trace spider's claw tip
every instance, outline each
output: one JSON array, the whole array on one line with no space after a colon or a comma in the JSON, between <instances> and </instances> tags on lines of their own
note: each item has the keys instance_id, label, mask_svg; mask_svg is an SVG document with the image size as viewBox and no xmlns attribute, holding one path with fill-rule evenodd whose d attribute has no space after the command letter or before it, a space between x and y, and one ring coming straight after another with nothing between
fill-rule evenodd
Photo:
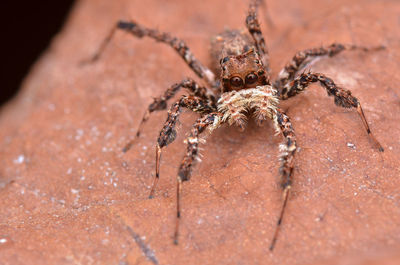
<instances>
[{"instance_id":1,"label":"spider's claw tip","mask_svg":"<svg viewBox=\"0 0 400 265\"><path fill-rule=\"evenodd\" d=\"M270 250L272 252L274 249L275 244L273 243L272 242L269 248L269 252Z\"/></svg>"},{"instance_id":2,"label":"spider's claw tip","mask_svg":"<svg viewBox=\"0 0 400 265\"><path fill-rule=\"evenodd\" d=\"M178 245L178 239L174 239L174 245Z\"/></svg>"},{"instance_id":3,"label":"spider's claw tip","mask_svg":"<svg viewBox=\"0 0 400 265\"><path fill-rule=\"evenodd\" d=\"M383 147L379 147L379 151L382 152L384 152L384 148Z\"/></svg>"},{"instance_id":4,"label":"spider's claw tip","mask_svg":"<svg viewBox=\"0 0 400 265\"><path fill-rule=\"evenodd\" d=\"M131 148L132 147L132 143L128 143L125 147L122 148L122 152L124 153L128 152Z\"/></svg>"}]
</instances>

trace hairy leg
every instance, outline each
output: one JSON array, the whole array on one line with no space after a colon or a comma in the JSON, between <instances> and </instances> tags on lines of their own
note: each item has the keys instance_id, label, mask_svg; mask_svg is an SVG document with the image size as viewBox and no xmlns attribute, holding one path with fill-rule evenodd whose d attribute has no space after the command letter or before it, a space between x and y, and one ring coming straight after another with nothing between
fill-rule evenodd
<instances>
[{"instance_id":1,"label":"hairy leg","mask_svg":"<svg viewBox=\"0 0 400 265\"><path fill-rule=\"evenodd\" d=\"M208 90L204 87L197 84L194 80L190 79L186 79L173 85L166 90L162 96L154 98L153 102L149 105L139 125L135 138L128 142L126 146L123 148L123 152L127 152L132 146L134 142L140 135L143 125L148 119L150 115L153 111L162 110L166 109L168 100L174 96L181 88L186 88L191 94L196 96L202 98L207 101L210 106L215 106L215 98L213 94L210 94L210 90Z\"/></svg>"},{"instance_id":2,"label":"hairy leg","mask_svg":"<svg viewBox=\"0 0 400 265\"><path fill-rule=\"evenodd\" d=\"M160 42L164 43L172 47L188 65L199 77L204 79L210 86L215 86L215 77L213 72L205 66L197 59L195 57L189 48L184 41L170 35L169 33L161 32L155 29L147 28L133 21L119 21L109 34L104 40L98 50L94 55L89 61L90 62L96 61L100 56L112 38L116 30L117 29L125 31L139 38L148 37Z\"/></svg>"},{"instance_id":3,"label":"hairy leg","mask_svg":"<svg viewBox=\"0 0 400 265\"><path fill-rule=\"evenodd\" d=\"M248 29L249 32L253 38L255 42L257 49L257 50L261 57L263 62L264 66L268 73L270 73L269 58L268 50L267 49L264 38L262 34L260 24L257 18L257 14L258 8L261 2L264 2L261 0L252 0L250 4L249 9L248 15L246 18L246 25Z\"/></svg>"},{"instance_id":4,"label":"hairy leg","mask_svg":"<svg viewBox=\"0 0 400 265\"><path fill-rule=\"evenodd\" d=\"M290 62L289 61L281 71L277 79L274 84L278 89L281 99L285 99L285 89L287 90L289 84L295 77L297 73L306 67L307 63L310 63L312 59L315 59L319 57L327 56L331 57L336 55L345 50L359 50L368 51L379 50L385 48L382 46L369 48L360 46L352 45L346 45L338 43L334 43L329 46L309 49L304 50L296 53Z\"/></svg>"},{"instance_id":5,"label":"hairy leg","mask_svg":"<svg viewBox=\"0 0 400 265\"><path fill-rule=\"evenodd\" d=\"M372 133L370 129L359 101L356 97L352 96L351 91L342 88L337 86L333 81L333 80L323 74L319 73L313 73L304 73L295 78L290 84L290 87L286 88L281 95L281 98L284 99L295 96L303 91L312 83L319 82L326 90L329 96L333 96L336 105L345 108L356 108L357 111L369 136L379 151L383 152L384 150L380 143L377 140Z\"/></svg>"},{"instance_id":6,"label":"hairy leg","mask_svg":"<svg viewBox=\"0 0 400 265\"><path fill-rule=\"evenodd\" d=\"M198 146L200 142L199 135L208 127L212 130L216 129L220 125L222 121L221 114L217 113L211 113L198 119L193 126L190 133L189 137L186 139L187 149L186 153L182 161L178 172L177 183L177 215L175 231L174 236L174 243L178 245L178 237L180 214L180 197L182 189L182 182L189 180L190 175L193 164L198 156Z\"/></svg>"},{"instance_id":7,"label":"hairy leg","mask_svg":"<svg viewBox=\"0 0 400 265\"><path fill-rule=\"evenodd\" d=\"M280 155L281 165L280 169L281 181L281 186L283 190L283 202L273 238L269 249L272 251L275 245L283 218L292 182L292 176L294 165L294 158L296 151L296 139L294 131L292 125L288 116L280 109L276 109L276 113L274 117L273 117L275 125L276 130L284 136L285 140L280 146Z\"/></svg>"},{"instance_id":8,"label":"hairy leg","mask_svg":"<svg viewBox=\"0 0 400 265\"><path fill-rule=\"evenodd\" d=\"M176 124L181 113L183 108L187 108L193 111L198 113L205 114L210 113L217 110L212 106L210 106L208 102L202 98L194 96L183 96L176 103L172 105L168 113L168 117L161 131L157 140L156 149L156 173L151 191L149 197L151 199L154 195L155 189L159 179L160 164L161 152L163 148L175 140L176 136Z\"/></svg>"}]
</instances>

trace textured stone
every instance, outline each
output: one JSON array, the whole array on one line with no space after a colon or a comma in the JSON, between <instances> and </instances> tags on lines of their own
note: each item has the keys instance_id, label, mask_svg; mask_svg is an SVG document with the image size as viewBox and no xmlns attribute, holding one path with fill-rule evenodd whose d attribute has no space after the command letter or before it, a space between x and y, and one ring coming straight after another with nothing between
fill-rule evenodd
<instances>
[{"instance_id":1,"label":"textured stone","mask_svg":"<svg viewBox=\"0 0 400 265\"><path fill-rule=\"evenodd\" d=\"M371 46L385 44L389 49L377 52L345 52L333 58L323 58L311 66L313 70L327 74L339 84L351 90L361 101L373 131L385 148L384 154L374 150L355 111L337 108L322 89L313 84L307 92L281 104L292 118L300 149L296 159L293 190L276 248L271 254L268 250L281 204L281 191L278 184L278 148L281 138L275 135L271 122L259 128L251 121L244 134L232 127L224 127L214 133L203 147L203 161L196 166L190 181L183 185L181 234L179 246L172 245L175 217L176 173L185 148L182 140L196 116L192 114L183 115L178 139L163 152L160 181L154 200L147 199L154 172L154 143L166 116L165 112L154 113L144 128L143 134L131 151L123 155L121 148L134 133L147 105L171 84L193 74L179 57L168 47L148 39L139 40L119 31L99 61L90 65L80 66L79 62L93 54L116 20L133 18L143 24L171 32L185 40L200 60L210 62L208 45L210 37L227 27L244 27L247 1L183 1L139 0L97 1L78 1L64 28L27 77L18 97L0 111L0 259L2 264L398 264L400 260L400 216L399 173L400 125L399 22L400 4L396 1L311 1L268 1L274 27L263 26L271 57L271 64L274 77L297 50L338 42Z\"/></svg>"}]
</instances>

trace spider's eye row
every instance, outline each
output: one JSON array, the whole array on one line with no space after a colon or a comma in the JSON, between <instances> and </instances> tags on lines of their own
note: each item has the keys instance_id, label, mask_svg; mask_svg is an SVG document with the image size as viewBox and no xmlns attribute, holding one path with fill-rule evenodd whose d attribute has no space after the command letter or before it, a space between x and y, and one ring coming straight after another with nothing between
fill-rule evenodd
<instances>
[{"instance_id":1,"label":"spider's eye row","mask_svg":"<svg viewBox=\"0 0 400 265\"><path fill-rule=\"evenodd\" d=\"M239 87L243 86L243 81L240 77L236 76L234 78L233 76L230 80L231 85L234 87Z\"/></svg>"},{"instance_id":2,"label":"spider's eye row","mask_svg":"<svg viewBox=\"0 0 400 265\"><path fill-rule=\"evenodd\" d=\"M257 83L258 77L255 73L250 73L246 76L245 80L247 85L248 84L254 84L256 81Z\"/></svg>"}]
</instances>

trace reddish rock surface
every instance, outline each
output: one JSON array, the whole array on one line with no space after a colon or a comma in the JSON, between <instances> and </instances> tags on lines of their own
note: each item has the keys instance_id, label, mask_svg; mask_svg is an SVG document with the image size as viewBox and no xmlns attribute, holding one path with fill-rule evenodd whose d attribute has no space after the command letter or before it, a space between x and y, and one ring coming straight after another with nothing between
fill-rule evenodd
<instances>
[{"instance_id":1,"label":"reddish rock surface","mask_svg":"<svg viewBox=\"0 0 400 265\"><path fill-rule=\"evenodd\" d=\"M203 162L196 166L191 181L184 183L180 245L174 246L172 240L175 218L175 179L178 166L184 152L183 138L196 116L192 114L183 115L178 139L165 150L161 166L161 178L154 200L147 199L154 172L154 142L166 116L166 112L154 113L144 128L143 135L131 151L123 155L121 148L134 133L146 106L169 85L185 77L194 75L170 48L147 39L139 40L119 31L99 62L79 67L79 62L92 54L118 18L134 18L143 24L171 32L186 40L198 58L207 64L209 38L225 28L243 27L247 1L184 1L140 0L96 1L78 1L64 28L28 76L18 97L0 111L0 264L342 264L400 264L400 158L400 70L399 59L400 37L400 3L396 1L352 1L336 0L268 1L270 13L275 26L264 30L269 48L274 77L297 50L336 42L351 43L370 46L384 44L388 50L368 53L345 52L334 58L323 58L313 65L311 69L328 74L341 85L352 90L362 103L367 117L375 134L385 148L384 154L374 150L355 111L339 109L322 89L314 85L307 92L281 104L292 118L301 149L296 158L295 181L280 236L274 252L268 251L282 199L278 181L278 148L281 138L275 137L271 122L260 128L251 122L244 134L235 128L223 127L211 136L203 147Z\"/></svg>"}]
</instances>

